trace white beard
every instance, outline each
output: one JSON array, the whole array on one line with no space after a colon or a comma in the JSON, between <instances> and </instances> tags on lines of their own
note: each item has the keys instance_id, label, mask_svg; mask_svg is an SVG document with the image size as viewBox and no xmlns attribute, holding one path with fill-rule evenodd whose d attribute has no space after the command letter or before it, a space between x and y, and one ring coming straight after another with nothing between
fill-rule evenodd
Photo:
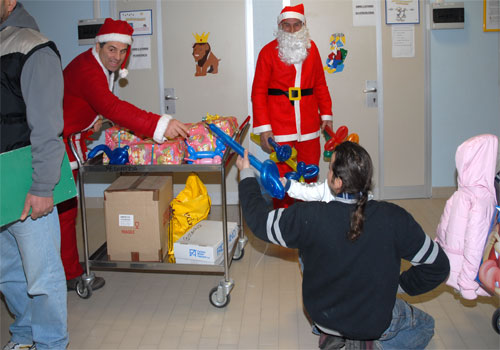
<instances>
[{"instance_id":1,"label":"white beard","mask_svg":"<svg viewBox=\"0 0 500 350\"><path fill-rule=\"evenodd\" d=\"M309 32L307 27L303 26L302 29L294 33L290 33L286 32L279 28L275 34L278 42L278 53L279 57L284 63L289 64L295 64L302 63L306 58L308 54L308 50L311 46Z\"/></svg>"}]
</instances>

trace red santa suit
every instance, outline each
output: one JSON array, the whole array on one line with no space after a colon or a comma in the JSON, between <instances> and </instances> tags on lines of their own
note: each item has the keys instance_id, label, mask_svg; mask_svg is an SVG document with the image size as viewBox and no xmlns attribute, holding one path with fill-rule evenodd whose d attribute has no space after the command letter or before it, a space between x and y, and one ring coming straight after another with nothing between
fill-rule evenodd
<instances>
[{"instance_id":1,"label":"red santa suit","mask_svg":"<svg viewBox=\"0 0 500 350\"><path fill-rule=\"evenodd\" d=\"M297 149L297 161L303 161L307 164L313 164L318 165L321 153L320 139L319 139L322 120L332 120L332 102L326 82L323 67L318 49L312 40L308 55L302 63L296 64L286 64L278 57L278 40L273 40L262 49L258 58L252 89L253 117L254 133L258 134L268 131L272 131L275 141L283 145L288 144ZM290 87L298 88L307 93L302 93L300 100L290 101L289 97L278 91L289 92ZM284 163L278 163L281 176L292 169Z\"/></svg>"},{"instance_id":2,"label":"red santa suit","mask_svg":"<svg viewBox=\"0 0 500 350\"><path fill-rule=\"evenodd\" d=\"M163 142L165 139L163 135L172 117L168 115L162 116L142 110L127 102L121 100L112 93L114 82L114 73L110 73L103 65L94 47L76 57L63 71L64 79L64 99L63 103L64 119L64 127L63 134L69 158L73 169L78 168L74 157L67 143L67 137L75 133L83 133L75 136L74 140L81 157L85 159L85 140L87 139L85 131L92 133L89 129L93 126L100 114L101 115L124 127L129 129L140 135L151 137L158 142ZM77 199L75 198L58 205L59 216L61 231L61 256L67 280L80 276L83 272L79 261L76 238ZM75 181L77 173L74 169Z\"/></svg>"}]
</instances>

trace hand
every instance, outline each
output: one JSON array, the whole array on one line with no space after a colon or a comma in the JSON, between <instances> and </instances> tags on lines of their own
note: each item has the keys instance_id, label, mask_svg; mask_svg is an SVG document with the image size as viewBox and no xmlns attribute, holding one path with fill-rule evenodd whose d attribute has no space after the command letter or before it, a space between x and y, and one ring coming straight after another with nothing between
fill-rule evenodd
<instances>
[{"instance_id":1,"label":"hand","mask_svg":"<svg viewBox=\"0 0 500 350\"><path fill-rule=\"evenodd\" d=\"M274 140L274 136L272 132L273 131L267 131L260 134L260 144L262 149L266 152L270 154L270 153L274 152L274 148L270 145L268 141L269 137L273 138Z\"/></svg>"},{"instance_id":2,"label":"hand","mask_svg":"<svg viewBox=\"0 0 500 350\"><path fill-rule=\"evenodd\" d=\"M30 208L32 209L31 218L34 220L38 218L46 215L52 212L54 204L53 203L53 197L41 197L33 195L28 193L25 200L25 204L20 219L23 222L28 216Z\"/></svg>"},{"instance_id":3,"label":"hand","mask_svg":"<svg viewBox=\"0 0 500 350\"><path fill-rule=\"evenodd\" d=\"M165 130L164 136L169 139L175 138L175 137L179 136L183 138L187 138L188 134L188 127L183 123L175 119L171 119L168 124L166 131Z\"/></svg>"},{"instance_id":4,"label":"hand","mask_svg":"<svg viewBox=\"0 0 500 350\"><path fill-rule=\"evenodd\" d=\"M103 121L99 118L94 124L92 128L92 130L96 133L101 129Z\"/></svg>"},{"instance_id":5,"label":"hand","mask_svg":"<svg viewBox=\"0 0 500 350\"><path fill-rule=\"evenodd\" d=\"M244 153L244 157L238 156L236 163L237 168L241 171L242 170L250 167L250 164L248 156L248 150L245 150Z\"/></svg>"},{"instance_id":6,"label":"hand","mask_svg":"<svg viewBox=\"0 0 500 350\"><path fill-rule=\"evenodd\" d=\"M279 179L283 186L286 186L287 182L288 181L290 181L285 177L280 177L280 179Z\"/></svg>"},{"instance_id":7,"label":"hand","mask_svg":"<svg viewBox=\"0 0 500 350\"><path fill-rule=\"evenodd\" d=\"M321 127L322 132L325 128L327 124L333 131L333 123L332 121L328 121L324 120L326 121L322 121L321 126Z\"/></svg>"}]
</instances>

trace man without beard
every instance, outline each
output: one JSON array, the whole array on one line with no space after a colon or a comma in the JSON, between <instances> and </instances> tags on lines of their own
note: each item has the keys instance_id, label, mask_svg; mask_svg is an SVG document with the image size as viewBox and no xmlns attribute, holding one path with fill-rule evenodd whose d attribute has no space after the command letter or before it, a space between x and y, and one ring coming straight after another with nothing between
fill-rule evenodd
<instances>
[{"instance_id":1,"label":"man without beard","mask_svg":"<svg viewBox=\"0 0 500 350\"><path fill-rule=\"evenodd\" d=\"M297 162L302 161L308 164L318 165L321 153L320 138L320 132L327 125L332 126L332 104L319 52L315 44L310 38L304 14L304 6L301 4L293 7L288 6L283 9L278 17L278 29L276 34L276 39L267 44L260 52L257 63L252 90L252 95L254 126L254 133L259 134L261 146L268 154L275 150L268 144L268 137L272 138L281 145L289 145L297 150ZM287 196L282 200L273 199L275 208L280 207L287 207L293 203L293 199ZM281 176L292 170L286 163L278 163L278 168Z\"/></svg>"},{"instance_id":2,"label":"man without beard","mask_svg":"<svg viewBox=\"0 0 500 350\"><path fill-rule=\"evenodd\" d=\"M116 20L107 18L97 34L95 46L79 55L70 62L63 71L64 79L64 99L63 103L64 117L64 125L63 134L65 141L72 135L73 140L81 159L85 159L86 146L85 141L87 136L100 128L102 116L142 136L151 137L156 143L163 143L169 138L173 138L178 136L187 137L188 127L168 114L160 115L143 110L125 101L119 99L113 92L115 81L115 74L119 74L122 79L128 74L125 66L131 49L133 29L126 21ZM73 198L58 205L61 231L61 255L67 281L67 290L74 290L83 287L84 281L82 276L84 272L79 262L76 235L76 221L78 209L77 200ZM76 181L77 175L77 162L66 141L66 147ZM102 277L95 277L88 287L94 290L104 287L105 282Z\"/></svg>"}]
</instances>

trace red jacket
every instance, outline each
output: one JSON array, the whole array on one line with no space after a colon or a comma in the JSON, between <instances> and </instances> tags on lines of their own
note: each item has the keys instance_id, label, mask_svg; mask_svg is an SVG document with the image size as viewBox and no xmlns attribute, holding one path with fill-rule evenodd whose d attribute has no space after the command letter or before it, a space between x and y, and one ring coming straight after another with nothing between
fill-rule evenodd
<instances>
[{"instance_id":1,"label":"red jacket","mask_svg":"<svg viewBox=\"0 0 500 350\"><path fill-rule=\"evenodd\" d=\"M94 49L89 49L72 60L63 71L64 79L64 98L63 102L64 122L63 134L65 141L69 135L89 129L94 123L97 116L101 115L124 127L133 131L137 134L148 137L153 137L161 116L153 113L142 110L131 104L121 100L111 92L113 81L109 82L105 69L96 58L97 54ZM85 153L84 139L82 137L81 146ZM70 159L74 159L71 151L67 148Z\"/></svg>"},{"instance_id":2,"label":"red jacket","mask_svg":"<svg viewBox=\"0 0 500 350\"><path fill-rule=\"evenodd\" d=\"M253 115L254 131L257 135L266 131L272 131L277 142L291 141L305 141L319 137L321 120L332 120L332 104L323 69L318 49L312 40L308 56L301 64L289 65L281 61L278 55L277 40L273 40L262 49L258 58L252 90ZM293 106L285 95L268 95L269 88L289 91L289 87L299 87L303 89L313 88L313 94L301 98L300 102L296 101Z\"/></svg>"}]
</instances>

